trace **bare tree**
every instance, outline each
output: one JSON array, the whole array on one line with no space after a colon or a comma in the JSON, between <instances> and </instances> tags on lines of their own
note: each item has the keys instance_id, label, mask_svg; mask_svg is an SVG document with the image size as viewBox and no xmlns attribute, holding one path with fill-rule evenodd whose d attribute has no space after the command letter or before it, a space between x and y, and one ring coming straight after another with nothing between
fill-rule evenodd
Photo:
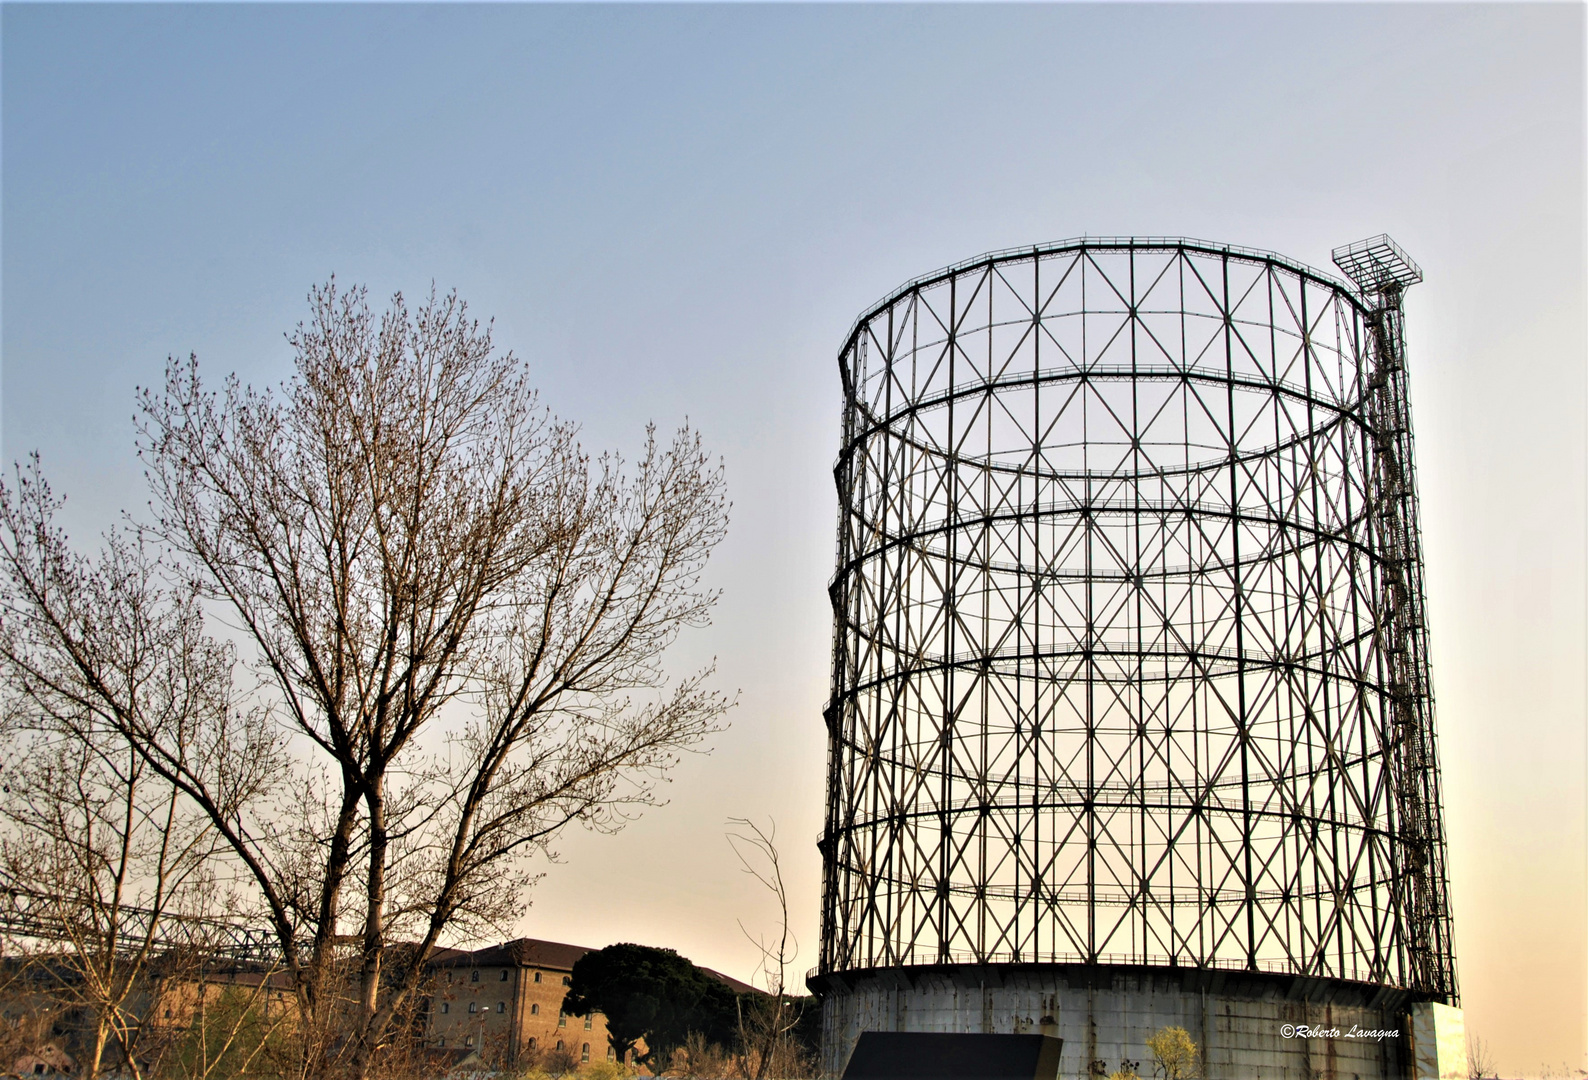
<instances>
[{"instance_id":1,"label":"bare tree","mask_svg":"<svg viewBox=\"0 0 1588 1080\"><path fill-rule=\"evenodd\" d=\"M292 1057L292 1014L286 1009L270 1009L274 970L268 967L253 972L223 971L212 973L202 969L167 992L166 999L173 1000L180 1010L172 1022L152 1025L164 1038L156 1051L157 1074L175 1080L212 1080L243 1075L257 1064L264 1064L267 1076Z\"/></svg>"},{"instance_id":2,"label":"bare tree","mask_svg":"<svg viewBox=\"0 0 1588 1080\"><path fill-rule=\"evenodd\" d=\"M151 963L162 950L161 933L166 915L189 904L189 894L203 887L201 870L209 829L191 829L174 790L155 781L146 785L146 769L133 753L107 763L82 744L66 741L56 746L30 745L26 757L12 763L0 807L7 828L0 835L0 880L13 896L24 895L37 932L59 951L51 957L54 972L42 985L63 1006L83 1008L92 1023L82 1065L86 1076L98 1077L108 1044L114 1043L133 1078L141 1078L139 1054L149 1003Z\"/></svg>"},{"instance_id":3,"label":"bare tree","mask_svg":"<svg viewBox=\"0 0 1588 1080\"><path fill-rule=\"evenodd\" d=\"M1467 1034L1468 1064L1470 1080L1479 1080L1498 1076L1494 1056L1486 1041L1469 1030Z\"/></svg>"},{"instance_id":4,"label":"bare tree","mask_svg":"<svg viewBox=\"0 0 1588 1080\"><path fill-rule=\"evenodd\" d=\"M117 1065L138 1078L150 1011L164 979L151 973L157 959L172 973L172 925L207 914L218 894L210 861L218 841L212 823L121 734L130 727L159 734L190 773L206 777L224 814L261 789L272 761L267 746L249 743L250 723L231 713L231 651L204 636L194 596L160 583L158 565L134 538L112 533L98 561L73 555L48 523L58 504L33 461L0 490L0 668L5 694L4 726L9 737L0 804L0 883L17 922L47 959L46 991L65 1007L79 1009L92 1018L82 1071L98 1076L111 1044L119 1050Z\"/></svg>"},{"instance_id":5,"label":"bare tree","mask_svg":"<svg viewBox=\"0 0 1588 1080\"><path fill-rule=\"evenodd\" d=\"M233 734L265 712L276 722L258 748L277 762L285 738L302 767L276 766L291 803L236 799L234 777L194 759L174 730L138 714L104 710L131 748L203 813L267 913L297 992L306 1076L346 1065L367 1076L440 938L497 927L521 909L526 859L572 822L613 830L652 798L660 773L714 730L728 703L704 685L709 669L670 686L659 659L683 626L703 624L716 597L698 579L727 519L721 475L686 428L666 447L651 438L632 472L613 455L593 461L578 448L573 429L541 411L519 361L499 353L455 296L435 297L411 317L399 296L377 321L362 290L340 293L332 283L311 293L311 318L292 335L297 374L277 391L250 390L230 379L218 394L201 386L196 360L169 363L164 390L142 392L139 447L153 490L151 538L251 652L250 710L230 709L208 720ZM90 667L65 540L51 522L48 501L20 499L0 527L17 603L43 631L6 655L30 679L66 667L85 680ZM389 945L408 937L396 970L386 970ZM350 979L351 1005L338 1000L342 978Z\"/></svg>"},{"instance_id":6,"label":"bare tree","mask_svg":"<svg viewBox=\"0 0 1588 1080\"><path fill-rule=\"evenodd\" d=\"M775 821L765 829L749 819L733 818L727 823L736 830L728 832L728 839L744 871L772 893L778 904L779 921L775 939L751 934L740 921L740 929L757 948L761 957L761 975L769 993L765 998L741 1003L740 1037L746 1056L744 1073L748 1080L764 1080L774 1065L794 1065L793 1033L800 1023L805 1002L791 997L786 990L787 970L798 954L798 945L789 928L788 901L775 840Z\"/></svg>"}]
</instances>

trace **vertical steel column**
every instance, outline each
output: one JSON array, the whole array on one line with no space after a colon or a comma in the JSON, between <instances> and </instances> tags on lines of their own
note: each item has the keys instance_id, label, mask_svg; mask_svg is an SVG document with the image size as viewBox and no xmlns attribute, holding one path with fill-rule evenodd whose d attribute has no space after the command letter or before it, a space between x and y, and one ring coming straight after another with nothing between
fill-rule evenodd
<instances>
[{"instance_id":1,"label":"vertical steel column","mask_svg":"<svg viewBox=\"0 0 1588 1080\"><path fill-rule=\"evenodd\" d=\"M1376 983L1453 1001L1455 986L1427 655L1400 299L1410 262L1385 240L1344 249L1342 267L1380 274L1355 288L1272 254L1183 239L1086 239L989 255L912 282L866 312L844 345L844 443L834 471L842 508L831 596L835 618L823 883L822 972L856 971L883 965L1039 962L1225 967Z\"/></svg>"}]
</instances>

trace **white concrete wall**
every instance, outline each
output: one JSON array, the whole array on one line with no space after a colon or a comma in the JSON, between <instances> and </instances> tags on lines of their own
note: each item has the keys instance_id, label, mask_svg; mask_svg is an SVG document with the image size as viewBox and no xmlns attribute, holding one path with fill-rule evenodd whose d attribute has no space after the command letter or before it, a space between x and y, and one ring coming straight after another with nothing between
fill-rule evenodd
<instances>
[{"instance_id":1,"label":"white concrete wall","mask_svg":"<svg viewBox=\"0 0 1588 1080\"><path fill-rule=\"evenodd\" d=\"M1414 1080L1467 1080L1469 1073L1467 1048L1463 1015L1461 1009L1437 1003L1425 1002L1412 1005L1411 1022L1413 1046Z\"/></svg>"},{"instance_id":2,"label":"white concrete wall","mask_svg":"<svg viewBox=\"0 0 1588 1080\"><path fill-rule=\"evenodd\" d=\"M1163 1026L1183 1026L1198 1046L1208 1080L1405 1080L1410 1045L1405 1008L1372 1007L1362 1002L1359 990L1343 994L1320 982L1297 984L1281 977L1186 977L1166 969L1161 975L1139 969L1096 980L1091 988L1075 977L1029 968L1001 972L995 968L904 969L848 977L849 988L832 987L823 997L824 1039L823 1068L839 1076L861 1030L1016 1033L1041 1031L1064 1039L1059 1074L1060 1080L1095 1080L1131 1061L1143 1077L1152 1077L1154 1062L1145 1040ZM1351 1032L1395 1032L1384 1039ZM1315 1000L1300 1000L1304 990Z\"/></svg>"}]
</instances>

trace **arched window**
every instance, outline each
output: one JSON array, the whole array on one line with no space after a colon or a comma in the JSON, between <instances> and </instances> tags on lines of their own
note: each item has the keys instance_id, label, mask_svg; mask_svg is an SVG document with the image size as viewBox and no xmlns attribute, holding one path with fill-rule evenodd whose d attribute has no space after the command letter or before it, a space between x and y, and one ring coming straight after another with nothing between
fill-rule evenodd
<instances>
[{"instance_id":1,"label":"arched window","mask_svg":"<svg viewBox=\"0 0 1588 1080\"><path fill-rule=\"evenodd\" d=\"M562 985L567 986L571 986L571 978L568 976L564 976L562 979Z\"/></svg>"},{"instance_id":2,"label":"arched window","mask_svg":"<svg viewBox=\"0 0 1588 1080\"><path fill-rule=\"evenodd\" d=\"M476 983L479 981L479 972L477 969L471 971L471 982Z\"/></svg>"},{"instance_id":3,"label":"arched window","mask_svg":"<svg viewBox=\"0 0 1588 1080\"><path fill-rule=\"evenodd\" d=\"M509 970L505 968L500 971L500 981L509 981Z\"/></svg>"},{"instance_id":4,"label":"arched window","mask_svg":"<svg viewBox=\"0 0 1588 1080\"><path fill-rule=\"evenodd\" d=\"M560 1051L564 1049L564 1041L559 1039L557 1042L556 1049Z\"/></svg>"},{"instance_id":5,"label":"arched window","mask_svg":"<svg viewBox=\"0 0 1588 1080\"><path fill-rule=\"evenodd\" d=\"M441 1013L445 1014L449 1013L450 1005L448 1002L443 1002L441 1005Z\"/></svg>"},{"instance_id":6,"label":"arched window","mask_svg":"<svg viewBox=\"0 0 1588 1080\"><path fill-rule=\"evenodd\" d=\"M533 981L536 983L540 983L542 980L542 973L539 971L535 971L534 974Z\"/></svg>"},{"instance_id":7,"label":"arched window","mask_svg":"<svg viewBox=\"0 0 1588 1080\"><path fill-rule=\"evenodd\" d=\"M496 1012L499 1014L505 1014L505 1002L498 1002L497 1005Z\"/></svg>"},{"instance_id":8,"label":"arched window","mask_svg":"<svg viewBox=\"0 0 1588 1080\"><path fill-rule=\"evenodd\" d=\"M588 1063L590 1059L590 1044L587 1042L582 1044L581 1061L585 1063Z\"/></svg>"},{"instance_id":9,"label":"arched window","mask_svg":"<svg viewBox=\"0 0 1588 1080\"><path fill-rule=\"evenodd\" d=\"M584 1028L590 1031L593 1027L593 1015L587 1015L584 1019Z\"/></svg>"},{"instance_id":10,"label":"arched window","mask_svg":"<svg viewBox=\"0 0 1588 1080\"><path fill-rule=\"evenodd\" d=\"M477 1012L477 1002L469 1002L468 1012L472 1014Z\"/></svg>"},{"instance_id":11,"label":"arched window","mask_svg":"<svg viewBox=\"0 0 1588 1080\"><path fill-rule=\"evenodd\" d=\"M472 1035L465 1037L464 1043L465 1047L472 1047L474 1044L474 1039Z\"/></svg>"},{"instance_id":12,"label":"arched window","mask_svg":"<svg viewBox=\"0 0 1588 1080\"><path fill-rule=\"evenodd\" d=\"M558 1027L566 1027L566 1023L567 1017L566 1013L561 1013L560 1011L558 1019Z\"/></svg>"},{"instance_id":13,"label":"arched window","mask_svg":"<svg viewBox=\"0 0 1588 1080\"><path fill-rule=\"evenodd\" d=\"M534 1002L531 1006L531 1015L539 1015L539 1004Z\"/></svg>"},{"instance_id":14,"label":"arched window","mask_svg":"<svg viewBox=\"0 0 1588 1080\"><path fill-rule=\"evenodd\" d=\"M537 1049L538 1045L538 1040L534 1037L529 1037L528 1044L529 1049Z\"/></svg>"},{"instance_id":15,"label":"arched window","mask_svg":"<svg viewBox=\"0 0 1588 1080\"><path fill-rule=\"evenodd\" d=\"M446 1043L445 1036L440 1036L437 1040L437 1046L445 1048Z\"/></svg>"}]
</instances>

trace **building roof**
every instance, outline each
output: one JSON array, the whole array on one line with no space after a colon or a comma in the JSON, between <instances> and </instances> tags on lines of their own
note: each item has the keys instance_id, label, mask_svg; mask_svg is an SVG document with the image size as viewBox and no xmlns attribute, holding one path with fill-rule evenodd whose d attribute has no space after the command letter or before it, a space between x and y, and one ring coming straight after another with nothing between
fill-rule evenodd
<instances>
[{"instance_id":1,"label":"building roof","mask_svg":"<svg viewBox=\"0 0 1588 1080\"><path fill-rule=\"evenodd\" d=\"M569 971L580 957L593 950L588 947L528 938L518 939L472 951L449 949L437 950L430 963L438 967L537 967Z\"/></svg>"},{"instance_id":2,"label":"building roof","mask_svg":"<svg viewBox=\"0 0 1588 1080\"><path fill-rule=\"evenodd\" d=\"M213 984L226 984L255 987L264 982L269 989L280 991L292 991L295 985L290 973L281 971L267 972L239 970L212 972L205 973L204 978Z\"/></svg>"},{"instance_id":3,"label":"building roof","mask_svg":"<svg viewBox=\"0 0 1588 1080\"><path fill-rule=\"evenodd\" d=\"M763 995L767 992L710 968L701 967L700 969L726 985L737 994L750 994Z\"/></svg>"},{"instance_id":4,"label":"building roof","mask_svg":"<svg viewBox=\"0 0 1588 1080\"><path fill-rule=\"evenodd\" d=\"M594 950L588 947L529 938L521 938L476 950L438 949L429 963L434 967L536 967L570 972L577 959ZM739 994L761 994L765 992L746 983L714 970L702 967L701 969Z\"/></svg>"}]
</instances>

